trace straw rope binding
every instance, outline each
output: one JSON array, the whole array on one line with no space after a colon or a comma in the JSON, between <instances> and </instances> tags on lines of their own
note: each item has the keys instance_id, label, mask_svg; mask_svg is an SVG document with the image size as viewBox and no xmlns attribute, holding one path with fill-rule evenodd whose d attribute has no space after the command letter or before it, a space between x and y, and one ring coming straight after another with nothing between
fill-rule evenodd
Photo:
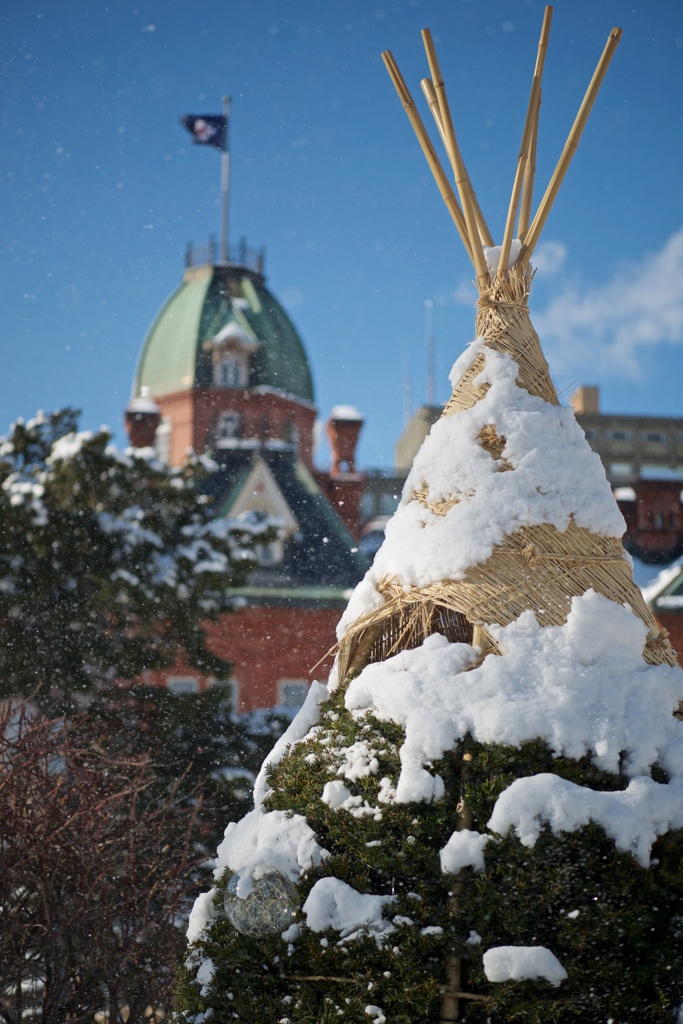
<instances>
[{"instance_id":1,"label":"straw rope binding","mask_svg":"<svg viewBox=\"0 0 683 1024\"><path fill-rule=\"evenodd\" d=\"M619 539L600 535L570 522L563 532L548 524L531 525L505 537L486 560L467 569L461 579L440 581L423 588L403 587L396 578L385 578L377 585L384 605L355 622L337 646L340 680L372 661L384 660L401 650L419 646L430 633L438 632L455 642L474 643L484 654L500 653L488 625L507 625L531 608L542 626L565 624L573 598L591 589L620 604L628 605L649 629L642 656L649 664L676 664L676 657L664 631L660 630L633 581L631 569ZM477 328L487 348L510 355L519 366L517 385L552 404L560 404L536 333L531 325L527 301L533 270L515 264L505 279L496 278L478 301ZM474 405L487 393L488 385L477 380L485 365L485 353L481 353L455 385L443 415L448 417ZM500 463L499 470L514 472L514 467L503 458L505 440L491 423L480 430L479 443ZM450 498L430 503L428 485L418 488L412 498L442 517L469 495L455 490Z\"/></svg>"}]
</instances>

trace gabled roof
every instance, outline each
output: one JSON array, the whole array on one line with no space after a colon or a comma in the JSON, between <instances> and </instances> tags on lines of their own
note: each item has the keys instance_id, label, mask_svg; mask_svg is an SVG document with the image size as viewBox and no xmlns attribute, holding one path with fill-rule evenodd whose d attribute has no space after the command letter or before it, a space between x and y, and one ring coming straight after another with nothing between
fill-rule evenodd
<instances>
[{"instance_id":1,"label":"gabled roof","mask_svg":"<svg viewBox=\"0 0 683 1024\"><path fill-rule=\"evenodd\" d=\"M253 603L297 603L329 601L342 606L368 566L357 544L326 499L312 475L292 452L264 447L257 450L233 449L219 450L212 455L219 468L204 482L203 490L213 498L216 516L232 516L236 509L244 509L242 497L257 473L270 489L269 505L275 508L272 487L278 488L277 504L290 510L286 525L296 522L296 531L286 530L283 559L278 565L260 567L252 574L242 592Z\"/></svg>"},{"instance_id":2,"label":"gabled roof","mask_svg":"<svg viewBox=\"0 0 683 1024\"><path fill-rule=\"evenodd\" d=\"M663 612L683 612L683 559L678 559L670 565L664 568L650 584L642 588L643 596L648 607L656 614Z\"/></svg>"},{"instance_id":3,"label":"gabled roof","mask_svg":"<svg viewBox=\"0 0 683 1024\"><path fill-rule=\"evenodd\" d=\"M283 308L266 286L262 275L242 265L206 265L188 269L180 286L166 302L152 324L143 346L134 383L134 398L145 385L154 398L195 387L211 386L211 354L204 345L231 324L245 336L259 342L251 361L250 387L270 387L313 404L314 396L310 367L300 336Z\"/></svg>"}]
</instances>

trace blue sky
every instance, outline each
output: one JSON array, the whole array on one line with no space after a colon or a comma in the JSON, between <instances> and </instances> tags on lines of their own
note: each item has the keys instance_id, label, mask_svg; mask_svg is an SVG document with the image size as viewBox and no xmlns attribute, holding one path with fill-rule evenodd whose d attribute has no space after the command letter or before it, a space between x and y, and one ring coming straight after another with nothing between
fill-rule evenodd
<instances>
[{"instance_id":1,"label":"blue sky","mask_svg":"<svg viewBox=\"0 0 683 1024\"><path fill-rule=\"evenodd\" d=\"M448 369L473 335L474 299L471 268L380 59L382 49L391 49L416 99L427 68L419 29L432 28L467 168L497 242L502 234L543 12L537 0L275 0L159 0L101 3L96 0L5 0L1 11L2 225L0 430L17 417L70 404L82 408L84 427L109 426L123 445L122 417L143 337L158 309L180 282L185 244L204 243L220 224L220 157L216 150L194 146L177 119L183 113L220 112L222 94L232 95L231 236L267 248L266 280L297 323L310 356L321 416L337 403L354 404L367 416L359 458L364 466L392 466L394 444L403 424L406 372L410 374L412 406L426 400L425 300L433 300L438 401L448 398ZM683 415L683 4L669 0L557 0L545 73L539 144L537 198L545 188L610 29L619 24L624 36L539 246L532 312L559 390L567 397L579 383L600 384L604 410Z\"/></svg>"}]
</instances>

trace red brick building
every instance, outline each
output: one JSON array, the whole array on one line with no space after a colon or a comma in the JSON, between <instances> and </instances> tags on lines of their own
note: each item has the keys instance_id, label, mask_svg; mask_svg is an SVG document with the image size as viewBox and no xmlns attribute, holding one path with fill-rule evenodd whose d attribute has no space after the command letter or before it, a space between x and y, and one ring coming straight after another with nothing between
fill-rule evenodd
<instances>
[{"instance_id":1,"label":"red brick building","mask_svg":"<svg viewBox=\"0 0 683 1024\"><path fill-rule=\"evenodd\" d=\"M231 680L220 680L232 688L235 707L241 712L263 707L300 705L312 677L310 670L334 645L336 625L351 591L366 567L357 545L363 478L355 468L355 453L362 417L347 405L334 409L326 427L333 457L330 472L322 472L313 465L313 429L317 414L309 364L301 339L283 308L266 286L261 260L249 262L242 250L240 261L187 266L181 285L166 302L148 332L141 353L125 421L134 447L154 442L161 457L174 466L183 463L188 451L209 452L219 468L206 484L217 516L275 518L280 525L280 537L261 552L260 566L236 595L241 608L209 629L213 650L236 664ZM199 690L211 682L178 668L153 678L178 690ZM328 657L315 673L322 679L331 665Z\"/></svg>"}]
</instances>

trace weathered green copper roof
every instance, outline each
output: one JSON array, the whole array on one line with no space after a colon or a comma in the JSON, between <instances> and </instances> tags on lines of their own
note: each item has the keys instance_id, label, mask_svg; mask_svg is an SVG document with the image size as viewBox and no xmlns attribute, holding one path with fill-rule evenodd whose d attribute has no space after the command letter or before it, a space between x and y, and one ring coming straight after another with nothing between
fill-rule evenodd
<instances>
[{"instance_id":1,"label":"weathered green copper roof","mask_svg":"<svg viewBox=\"0 0 683 1024\"><path fill-rule=\"evenodd\" d=\"M145 339L134 382L134 395L139 395L143 386L148 387L150 396L157 397L191 388L211 385L211 353L204 345L232 321L260 343L251 359L250 387L270 387L312 403L314 398L310 369L303 345L296 329L280 304L266 286L262 275L243 266L208 264L187 269L182 284L160 310Z\"/></svg>"}]
</instances>

